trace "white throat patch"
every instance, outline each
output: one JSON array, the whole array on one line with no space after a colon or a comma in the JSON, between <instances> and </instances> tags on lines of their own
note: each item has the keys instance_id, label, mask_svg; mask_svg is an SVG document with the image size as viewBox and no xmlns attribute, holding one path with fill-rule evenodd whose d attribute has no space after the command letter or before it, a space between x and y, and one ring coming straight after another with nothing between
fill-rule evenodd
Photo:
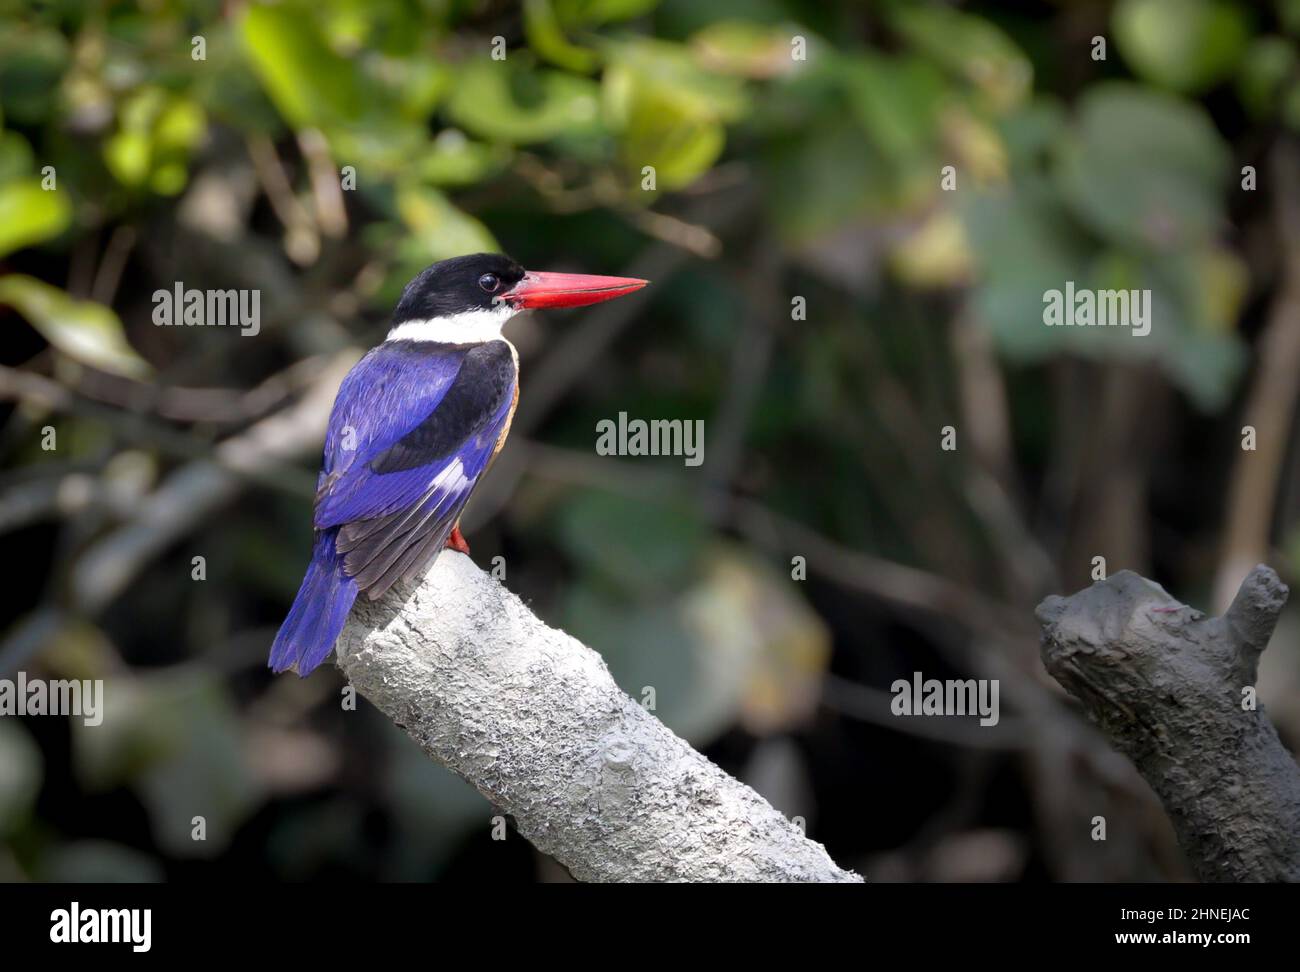
<instances>
[{"instance_id":1,"label":"white throat patch","mask_svg":"<svg viewBox=\"0 0 1300 972\"><path fill-rule=\"evenodd\" d=\"M478 343L496 339L501 336L501 327L519 311L504 301L489 309L476 310L424 320L405 321L392 328L386 336L386 341L408 340L455 344Z\"/></svg>"}]
</instances>

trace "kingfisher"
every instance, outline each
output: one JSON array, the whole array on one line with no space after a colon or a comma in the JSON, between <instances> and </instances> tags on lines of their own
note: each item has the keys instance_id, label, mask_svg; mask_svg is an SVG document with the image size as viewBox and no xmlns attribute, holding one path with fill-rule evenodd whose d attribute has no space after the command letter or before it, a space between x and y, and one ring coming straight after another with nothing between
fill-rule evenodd
<instances>
[{"instance_id":1,"label":"kingfisher","mask_svg":"<svg viewBox=\"0 0 1300 972\"><path fill-rule=\"evenodd\" d=\"M528 271L504 254L475 254L442 261L427 267L405 286L384 342L367 353L343 379L331 410L314 504L312 556L299 592L271 647L269 666L275 672L291 670L305 677L328 656L358 595L377 600L396 583L418 577L446 547L470 553L458 523L468 499L505 442L518 401L519 353L500 331L507 320L525 309L588 306L642 289L649 281L634 278Z\"/></svg>"}]
</instances>

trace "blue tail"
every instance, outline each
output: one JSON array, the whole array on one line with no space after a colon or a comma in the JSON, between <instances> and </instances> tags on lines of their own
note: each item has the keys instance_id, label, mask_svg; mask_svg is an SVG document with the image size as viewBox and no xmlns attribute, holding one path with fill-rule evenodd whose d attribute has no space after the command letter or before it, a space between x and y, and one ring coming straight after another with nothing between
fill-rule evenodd
<instances>
[{"instance_id":1,"label":"blue tail","mask_svg":"<svg viewBox=\"0 0 1300 972\"><path fill-rule=\"evenodd\" d=\"M272 645L269 664L274 672L292 670L304 677L320 665L333 647L343 627L357 594L356 581L345 573L342 560L335 547L337 528L317 532L312 558L297 596Z\"/></svg>"}]
</instances>

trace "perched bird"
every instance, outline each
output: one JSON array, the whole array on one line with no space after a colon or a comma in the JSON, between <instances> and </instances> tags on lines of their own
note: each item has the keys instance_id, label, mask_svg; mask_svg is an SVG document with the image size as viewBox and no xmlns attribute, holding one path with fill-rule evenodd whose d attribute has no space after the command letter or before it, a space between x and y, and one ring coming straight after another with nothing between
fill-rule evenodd
<instances>
[{"instance_id":1,"label":"perched bird","mask_svg":"<svg viewBox=\"0 0 1300 972\"><path fill-rule=\"evenodd\" d=\"M518 354L501 333L502 324L524 309L584 306L630 293L647 284L639 279L527 271L505 255L477 254L439 262L424 270L405 287L384 342L366 354L342 381L331 412L314 506L315 537L311 560L296 599L272 646L269 664L274 671L292 670L305 677L328 656L359 593L376 600L398 581L418 576L446 546L469 553L458 522L467 500L506 439L518 399Z\"/></svg>"}]
</instances>

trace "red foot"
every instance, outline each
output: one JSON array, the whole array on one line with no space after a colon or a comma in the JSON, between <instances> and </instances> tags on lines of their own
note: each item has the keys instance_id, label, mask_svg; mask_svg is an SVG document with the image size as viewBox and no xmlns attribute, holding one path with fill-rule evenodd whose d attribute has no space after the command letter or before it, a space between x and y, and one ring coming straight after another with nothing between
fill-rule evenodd
<instances>
[{"instance_id":1,"label":"red foot","mask_svg":"<svg viewBox=\"0 0 1300 972\"><path fill-rule=\"evenodd\" d=\"M470 548L461 532L458 523L453 529L444 547L456 550L466 555L470 555Z\"/></svg>"}]
</instances>

